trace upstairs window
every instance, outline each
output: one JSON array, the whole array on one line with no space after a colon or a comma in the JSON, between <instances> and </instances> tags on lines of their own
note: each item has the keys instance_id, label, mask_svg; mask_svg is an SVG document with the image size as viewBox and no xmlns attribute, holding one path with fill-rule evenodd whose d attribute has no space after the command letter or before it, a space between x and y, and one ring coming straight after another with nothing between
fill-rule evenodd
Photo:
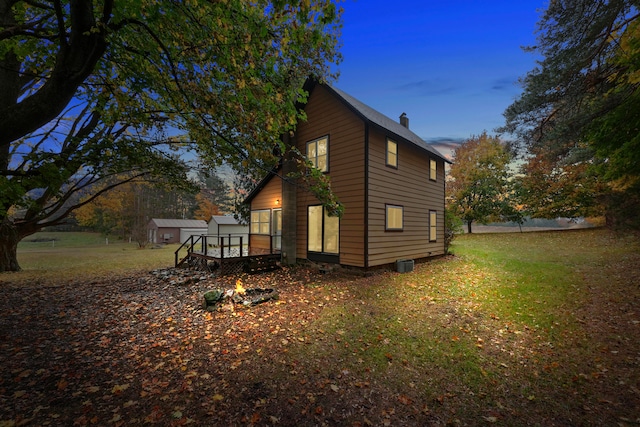
<instances>
[{"instance_id":1,"label":"upstairs window","mask_svg":"<svg viewBox=\"0 0 640 427\"><path fill-rule=\"evenodd\" d=\"M307 143L307 157L313 164L316 168L323 172L328 172L328 136L320 138Z\"/></svg>"},{"instance_id":2,"label":"upstairs window","mask_svg":"<svg viewBox=\"0 0 640 427\"><path fill-rule=\"evenodd\" d=\"M270 210L255 210L251 211L250 220L250 230L252 234L259 234L270 235Z\"/></svg>"},{"instance_id":3,"label":"upstairs window","mask_svg":"<svg viewBox=\"0 0 640 427\"><path fill-rule=\"evenodd\" d=\"M436 181L437 177L437 163L435 159L430 159L430 164L429 179L433 181Z\"/></svg>"},{"instance_id":4,"label":"upstairs window","mask_svg":"<svg viewBox=\"0 0 640 427\"><path fill-rule=\"evenodd\" d=\"M398 158L397 143L387 138L386 157L386 165L394 168L398 168Z\"/></svg>"},{"instance_id":5,"label":"upstairs window","mask_svg":"<svg viewBox=\"0 0 640 427\"><path fill-rule=\"evenodd\" d=\"M386 205L386 231L403 231L403 206L390 205Z\"/></svg>"}]
</instances>

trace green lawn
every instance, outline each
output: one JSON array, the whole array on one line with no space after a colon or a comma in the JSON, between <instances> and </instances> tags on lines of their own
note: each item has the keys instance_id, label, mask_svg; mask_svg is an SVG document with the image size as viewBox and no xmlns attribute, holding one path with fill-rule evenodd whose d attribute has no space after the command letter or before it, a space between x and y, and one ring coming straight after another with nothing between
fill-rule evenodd
<instances>
[{"instance_id":1,"label":"green lawn","mask_svg":"<svg viewBox=\"0 0 640 427\"><path fill-rule=\"evenodd\" d=\"M10 277L12 282L31 281L53 282L54 283L96 278L112 275L125 275L129 272L138 271L147 271L158 268L172 267L174 263L174 253L179 245L151 246L141 250L135 242L129 243L112 237L108 239L98 233L74 232L39 232L24 239L18 246L18 261L23 271L0 277L0 282Z\"/></svg>"},{"instance_id":2,"label":"green lawn","mask_svg":"<svg viewBox=\"0 0 640 427\"><path fill-rule=\"evenodd\" d=\"M201 309L202 292L215 287L234 289L236 278L213 278L186 286L171 285L165 280L131 273L172 265L175 246L141 250L129 243L105 243L99 236L55 234L56 244L22 242L18 253L24 272L0 274L0 282L8 292L0 304L11 339L0 350L8 365L0 367L0 382L9 398L0 402L0 410L11 408L10 422L36 416L56 424L116 419L131 426L161 420L167 425L193 422L203 425L492 425L605 425L628 426L640 423L640 287L640 241L637 236L611 233L602 229L587 230L461 235L453 242L452 255L417 264L414 273L383 271L364 277L345 272L322 274L299 267L241 278L244 288L276 287L281 299L249 308L226 306L211 314ZM51 359L60 361L57 381L26 383L25 377L50 374ZM50 405L51 395L65 400L65 406ZM26 352L48 355L30 360L21 356Z\"/></svg>"},{"instance_id":3,"label":"green lawn","mask_svg":"<svg viewBox=\"0 0 640 427\"><path fill-rule=\"evenodd\" d=\"M606 396L626 381L638 381L638 374L623 361L618 367L608 363L607 352L620 338L603 333L608 327L608 311L622 308L601 299L602 294L614 300L629 299L632 314L640 293L632 278L638 276L640 246L636 237L611 234L604 230L466 235L457 237L452 248L454 256L427 262L408 274L386 274L348 287L352 297L345 303L330 305L310 328L317 335L310 341L321 343L326 335L338 337L338 344L301 347L296 359L312 361L313 369L322 370L329 360L340 361L342 368L388 388L395 395L408 397L409 401L443 405L468 422L506 418L508 425L547 423L558 417L560 424L572 423L581 405L594 408L610 401ZM628 338L631 347L623 346L626 355L637 351L637 327ZM614 270L621 279L616 285L610 281ZM603 383L601 372L609 370L609 380ZM602 407L599 420L610 418ZM620 413L634 413L633 406ZM589 419L589 413L576 419Z\"/></svg>"}]
</instances>

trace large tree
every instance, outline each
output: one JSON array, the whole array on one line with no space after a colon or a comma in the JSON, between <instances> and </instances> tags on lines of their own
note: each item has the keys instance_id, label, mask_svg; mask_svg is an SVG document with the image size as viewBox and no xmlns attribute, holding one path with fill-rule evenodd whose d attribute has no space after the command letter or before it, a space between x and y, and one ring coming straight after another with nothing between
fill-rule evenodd
<instances>
[{"instance_id":1,"label":"large tree","mask_svg":"<svg viewBox=\"0 0 640 427\"><path fill-rule=\"evenodd\" d=\"M96 185L104 192L121 183L112 179L117 176L127 176L123 183L146 175L184 187L188 184L185 166L172 155L173 151L191 147L213 167L225 162L241 168L269 170L275 160L273 150L281 135L292 129L302 113L295 107L307 97L301 88L309 75L321 80L332 77L331 63L338 63L339 12L331 0L309 0L301 2L257 0L186 1L178 0L103 0L56 0L49 2L0 0L0 271L20 269L16 257L17 242L45 226L61 222L77 207L92 200L81 195L99 196Z\"/></svg>"},{"instance_id":2,"label":"large tree","mask_svg":"<svg viewBox=\"0 0 640 427\"><path fill-rule=\"evenodd\" d=\"M565 200L555 199L557 210L562 211L561 203L566 203L566 210L580 212L575 203L580 203L590 210L600 204L613 217L620 199L639 201L640 189L640 63L639 3L634 0L593 1L589 0L553 0L538 21L537 44L527 49L542 57L537 66L521 80L524 89L522 95L505 111L506 125L500 130L514 134L533 155L529 169L536 170L543 164L553 174L562 174L561 179L582 176L589 189L582 192L580 180L569 180L568 185L573 189L564 192Z\"/></svg>"},{"instance_id":3,"label":"large tree","mask_svg":"<svg viewBox=\"0 0 640 427\"><path fill-rule=\"evenodd\" d=\"M216 170L203 170L198 173L198 177L201 189L197 197L198 208L195 213L197 219L202 219L206 221L210 220L212 215L219 215L233 213L233 203L230 183L223 178Z\"/></svg>"},{"instance_id":4,"label":"large tree","mask_svg":"<svg viewBox=\"0 0 640 427\"><path fill-rule=\"evenodd\" d=\"M496 137L483 132L480 136L473 136L457 147L454 153L454 162L451 167L447 183L447 196L449 208L467 224L467 232L472 233L472 222L485 223L492 220L499 220L510 213L508 198L509 193L508 166L511 158L509 148Z\"/></svg>"},{"instance_id":5,"label":"large tree","mask_svg":"<svg viewBox=\"0 0 640 427\"><path fill-rule=\"evenodd\" d=\"M147 225L152 218L191 218L196 206L196 195L190 192L164 187L158 183L140 178L124 184L120 184L107 192L102 192L102 186L93 186L92 191L103 193L98 197L94 197L93 193L86 194L85 198L93 200L74 210L72 215L77 221L79 225L93 229L107 235L116 235L123 239L133 239L143 248L146 244L148 239L147 232ZM123 182L126 177L118 176L113 179L117 182ZM109 185L108 182L101 185Z\"/></svg>"}]
</instances>

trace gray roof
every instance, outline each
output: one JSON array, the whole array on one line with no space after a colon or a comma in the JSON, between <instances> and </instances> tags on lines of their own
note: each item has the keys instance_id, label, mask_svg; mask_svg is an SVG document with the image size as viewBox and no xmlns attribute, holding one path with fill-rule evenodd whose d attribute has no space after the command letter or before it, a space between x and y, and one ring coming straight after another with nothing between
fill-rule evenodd
<instances>
[{"instance_id":1,"label":"gray roof","mask_svg":"<svg viewBox=\"0 0 640 427\"><path fill-rule=\"evenodd\" d=\"M213 216L212 215L210 223L212 221L218 224L219 225L240 225L236 219L232 216L222 215L216 215L218 216Z\"/></svg>"},{"instance_id":2,"label":"gray roof","mask_svg":"<svg viewBox=\"0 0 640 427\"><path fill-rule=\"evenodd\" d=\"M162 228L202 228L206 229L208 225L206 221L202 220L173 219L160 219L154 218L150 220L155 223L157 227Z\"/></svg>"},{"instance_id":3,"label":"gray roof","mask_svg":"<svg viewBox=\"0 0 640 427\"><path fill-rule=\"evenodd\" d=\"M446 162L451 163L436 149L428 144L421 138L406 127L394 120L377 111L348 94L333 86L328 85L326 86L338 96L359 115L370 122L393 133L417 146L422 149L440 158Z\"/></svg>"}]
</instances>

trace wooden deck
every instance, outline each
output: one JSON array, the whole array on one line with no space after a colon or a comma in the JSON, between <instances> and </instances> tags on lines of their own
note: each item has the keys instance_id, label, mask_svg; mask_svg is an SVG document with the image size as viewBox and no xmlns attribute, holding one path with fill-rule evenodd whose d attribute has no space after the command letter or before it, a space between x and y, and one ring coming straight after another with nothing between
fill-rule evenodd
<instances>
[{"instance_id":1,"label":"wooden deck","mask_svg":"<svg viewBox=\"0 0 640 427\"><path fill-rule=\"evenodd\" d=\"M203 235L199 236L192 236L175 251L175 267L186 266L212 272L217 272L221 275L226 275L246 273L254 273L276 269L281 257L279 249L264 249L250 248L248 235L226 235L222 236Z\"/></svg>"}]
</instances>

